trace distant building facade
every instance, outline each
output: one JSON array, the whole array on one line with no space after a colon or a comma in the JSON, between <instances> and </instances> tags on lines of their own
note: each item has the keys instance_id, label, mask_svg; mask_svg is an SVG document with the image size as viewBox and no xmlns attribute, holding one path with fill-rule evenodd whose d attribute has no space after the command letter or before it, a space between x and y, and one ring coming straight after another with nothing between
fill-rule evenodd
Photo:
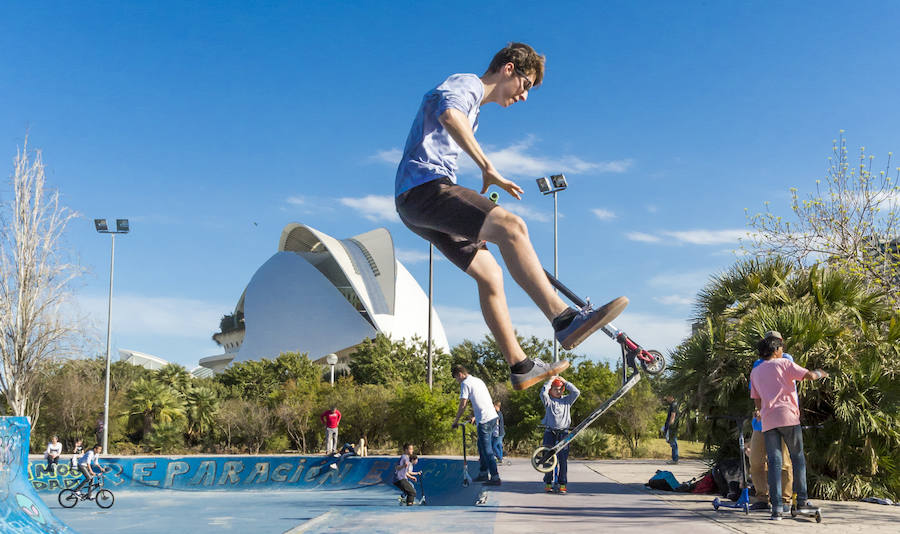
<instances>
[{"instance_id":1,"label":"distant building facade","mask_svg":"<svg viewBox=\"0 0 900 534\"><path fill-rule=\"evenodd\" d=\"M149 370L156 371L169 364L170 362L156 356L149 354L127 349L118 349L120 361L143 367ZM213 376L213 371L205 367L199 366L191 370L190 374L196 378L207 378Z\"/></svg>"},{"instance_id":2,"label":"distant building facade","mask_svg":"<svg viewBox=\"0 0 900 534\"><path fill-rule=\"evenodd\" d=\"M328 354L337 353L340 363L346 363L354 348L366 338L374 338L379 332L395 340L418 338L426 341L428 333L428 300L426 294L407 270L396 258L392 238L386 229L380 228L350 238L339 240L306 225L292 223L283 228L277 252L256 271L238 301L233 314L223 318L213 339L224 349L224 353L201 359L199 365L221 373L231 362L274 358L284 352L307 353L311 360L323 362ZM431 309L433 347L449 352L449 345L442 325L436 313Z\"/></svg>"}]
</instances>

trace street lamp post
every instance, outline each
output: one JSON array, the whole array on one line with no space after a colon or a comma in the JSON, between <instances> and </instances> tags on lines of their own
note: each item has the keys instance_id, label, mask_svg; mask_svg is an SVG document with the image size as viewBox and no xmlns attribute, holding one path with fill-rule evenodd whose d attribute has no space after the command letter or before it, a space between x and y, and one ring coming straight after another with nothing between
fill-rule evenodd
<instances>
[{"instance_id":1,"label":"street lamp post","mask_svg":"<svg viewBox=\"0 0 900 534\"><path fill-rule=\"evenodd\" d=\"M333 388L334 385L334 374L335 366L338 361L337 355L332 353L326 357L326 361L330 366L330 383Z\"/></svg>"},{"instance_id":2,"label":"street lamp post","mask_svg":"<svg viewBox=\"0 0 900 534\"><path fill-rule=\"evenodd\" d=\"M433 358L432 325L433 288L433 252L434 248L433 244L429 243L429 273L428 302L427 345L427 378L429 389L433 389Z\"/></svg>"},{"instance_id":3,"label":"street lamp post","mask_svg":"<svg viewBox=\"0 0 900 534\"><path fill-rule=\"evenodd\" d=\"M106 350L105 390L104 405L102 448L104 454L109 454L108 443L108 432L109 410L111 352L110 354L111 332L111 313L114 267L115 238L116 234L127 234L130 230L128 219L116 219L116 230L109 230L106 219L94 219L95 228L98 233L111 235L111 251L110 274L108 306L108 316Z\"/></svg>"},{"instance_id":4,"label":"street lamp post","mask_svg":"<svg viewBox=\"0 0 900 534\"><path fill-rule=\"evenodd\" d=\"M557 193L567 189L567 182L564 174L556 174L549 177L540 177L536 181L542 194L547 195L552 194L554 203L553 234L554 232L553 273L554 277L558 279L558 208ZM559 360L558 351L558 344L554 335L553 348L554 363Z\"/></svg>"}]
</instances>

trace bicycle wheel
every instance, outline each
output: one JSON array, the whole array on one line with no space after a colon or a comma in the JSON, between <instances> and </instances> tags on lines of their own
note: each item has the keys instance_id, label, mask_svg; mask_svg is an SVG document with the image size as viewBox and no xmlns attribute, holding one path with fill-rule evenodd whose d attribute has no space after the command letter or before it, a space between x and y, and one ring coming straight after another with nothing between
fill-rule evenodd
<instances>
[{"instance_id":1,"label":"bicycle wheel","mask_svg":"<svg viewBox=\"0 0 900 534\"><path fill-rule=\"evenodd\" d=\"M77 504L79 500L78 496L74 490L66 488L59 492L58 499L59 503L62 507L67 508L72 508Z\"/></svg>"},{"instance_id":2,"label":"bicycle wheel","mask_svg":"<svg viewBox=\"0 0 900 534\"><path fill-rule=\"evenodd\" d=\"M102 489L96 494L95 499L98 506L105 509L111 507L114 503L114 495L110 490L106 489Z\"/></svg>"}]
</instances>

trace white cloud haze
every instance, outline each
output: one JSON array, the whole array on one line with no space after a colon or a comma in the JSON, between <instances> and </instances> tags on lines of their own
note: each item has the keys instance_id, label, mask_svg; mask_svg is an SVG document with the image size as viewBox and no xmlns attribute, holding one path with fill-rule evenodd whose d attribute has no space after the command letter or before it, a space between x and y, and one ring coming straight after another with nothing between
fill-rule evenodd
<instances>
[{"instance_id":1,"label":"white cloud haze","mask_svg":"<svg viewBox=\"0 0 900 534\"><path fill-rule=\"evenodd\" d=\"M358 214L370 221L376 222L384 220L391 222L401 222L396 210L393 196L385 195L369 195L361 198L353 198L345 197L339 199L340 204L352 208L358 212Z\"/></svg>"}]
</instances>

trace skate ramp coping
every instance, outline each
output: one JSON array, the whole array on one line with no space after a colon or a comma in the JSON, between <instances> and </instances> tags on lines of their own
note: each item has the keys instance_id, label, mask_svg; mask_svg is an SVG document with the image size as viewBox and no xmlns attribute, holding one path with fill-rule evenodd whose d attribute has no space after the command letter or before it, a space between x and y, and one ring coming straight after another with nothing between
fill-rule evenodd
<instances>
[{"instance_id":1,"label":"skate ramp coping","mask_svg":"<svg viewBox=\"0 0 900 534\"><path fill-rule=\"evenodd\" d=\"M390 482L399 456L367 457L349 456L345 458L314 456L278 455L263 456L101 457L100 464L111 469L106 475L105 486L112 490L143 491L165 490L184 491L239 491L282 490L313 491L371 491L374 501L384 500L384 490L400 492ZM463 461L455 459L420 457L415 469L424 473L415 486L420 497L423 486L429 505L458 506L474 505L483 496L480 484L463 487ZM70 466L68 460L72 456L65 455L54 471L47 472L43 459L35 456L29 466L28 473L34 492L58 492L63 488L76 486L81 481L81 474ZM469 465L470 477L477 469L477 465Z\"/></svg>"},{"instance_id":2,"label":"skate ramp coping","mask_svg":"<svg viewBox=\"0 0 900 534\"><path fill-rule=\"evenodd\" d=\"M29 478L29 462L30 424L26 417L0 417L0 531L4 534L75 534L75 532L55 517L37 493Z\"/></svg>"}]
</instances>

